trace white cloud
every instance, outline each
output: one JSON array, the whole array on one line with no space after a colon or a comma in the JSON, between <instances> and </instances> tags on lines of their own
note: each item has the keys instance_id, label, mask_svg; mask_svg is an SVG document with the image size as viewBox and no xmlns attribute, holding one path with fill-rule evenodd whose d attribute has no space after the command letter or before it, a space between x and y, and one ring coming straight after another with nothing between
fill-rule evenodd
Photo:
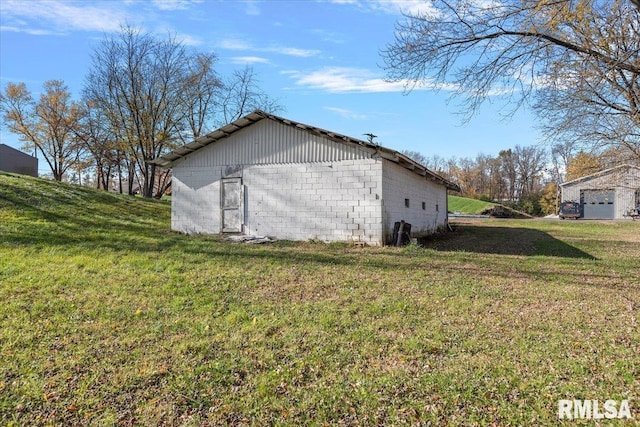
<instances>
[{"instance_id":1,"label":"white cloud","mask_svg":"<svg viewBox=\"0 0 640 427\"><path fill-rule=\"evenodd\" d=\"M399 15L403 13L416 14L432 14L435 10L430 1L420 0L346 0L329 0L333 3L338 4L343 4L356 5L366 10L380 11L388 14Z\"/></svg>"},{"instance_id":2,"label":"white cloud","mask_svg":"<svg viewBox=\"0 0 640 427\"><path fill-rule=\"evenodd\" d=\"M189 46L197 46L202 45L203 42L200 38L196 37L186 34L176 34L176 39L184 45Z\"/></svg>"},{"instance_id":3,"label":"white cloud","mask_svg":"<svg viewBox=\"0 0 640 427\"><path fill-rule=\"evenodd\" d=\"M9 30L16 30L33 34L49 34L67 32L71 30L98 31L112 32L120 30L120 23L126 22L126 16L119 3L111 2L103 2L88 6L81 3L71 3L57 0L47 1L29 1L3 0L2 13L11 25L4 27ZM45 28L48 25L52 25L55 29ZM19 21L19 25L14 24Z\"/></svg>"},{"instance_id":4,"label":"white cloud","mask_svg":"<svg viewBox=\"0 0 640 427\"><path fill-rule=\"evenodd\" d=\"M268 64L269 60L266 58L254 56L241 56L239 57L235 57L231 58L231 62L237 64L254 64L259 63Z\"/></svg>"},{"instance_id":5,"label":"white cloud","mask_svg":"<svg viewBox=\"0 0 640 427\"><path fill-rule=\"evenodd\" d=\"M306 49L293 48L283 47L277 47L273 46L275 47L260 48L259 51L276 53L289 56L304 57L309 57L314 56L320 53L320 50Z\"/></svg>"},{"instance_id":6,"label":"white cloud","mask_svg":"<svg viewBox=\"0 0 640 427\"><path fill-rule=\"evenodd\" d=\"M217 47L222 49L233 50L249 50L253 48L249 43L244 40L238 39L224 39L217 43Z\"/></svg>"},{"instance_id":7,"label":"white cloud","mask_svg":"<svg viewBox=\"0 0 640 427\"><path fill-rule=\"evenodd\" d=\"M428 15L440 13L435 8L430 1L407 1L405 2L398 2L400 7L400 11L404 13L408 13L414 15Z\"/></svg>"},{"instance_id":8,"label":"white cloud","mask_svg":"<svg viewBox=\"0 0 640 427\"><path fill-rule=\"evenodd\" d=\"M261 12L256 2L251 0L247 0L249 1L246 1L246 7L245 12L247 15L254 16L258 16L262 13Z\"/></svg>"},{"instance_id":9,"label":"white cloud","mask_svg":"<svg viewBox=\"0 0 640 427\"><path fill-rule=\"evenodd\" d=\"M370 118L367 115L359 113L354 112L350 110L338 107L323 107L325 110L337 113L342 117L346 119L353 120L366 120Z\"/></svg>"},{"instance_id":10,"label":"white cloud","mask_svg":"<svg viewBox=\"0 0 640 427\"><path fill-rule=\"evenodd\" d=\"M63 33L58 33L53 31L45 30L34 29L26 27L21 28L14 26L0 26L0 32L6 31L9 32L18 32L27 34L40 36L43 35L60 35Z\"/></svg>"},{"instance_id":11,"label":"white cloud","mask_svg":"<svg viewBox=\"0 0 640 427\"><path fill-rule=\"evenodd\" d=\"M161 10L167 11L184 10L189 8L193 4L201 3L202 0L152 0L152 4L157 8Z\"/></svg>"},{"instance_id":12,"label":"white cloud","mask_svg":"<svg viewBox=\"0 0 640 427\"><path fill-rule=\"evenodd\" d=\"M394 82L389 82L366 69L346 67L327 67L308 73L304 73L296 71L287 71L282 73L291 76L295 81L296 85L329 92L332 93L372 93L395 92L402 92L408 89L417 90L432 90L436 89L451 90L456 89L451 85L439 85L428 83L423 83L414 85L410 82L405 80Z\"/></svg>"},{"instance_id":13,"label":"white cloud","mask_svg":"<svg viewBox=\"0 0 640 427\"><path fill-rule=\"evenodd\" d=\"M131 6L140 6L140 2L130 1L118 2L114 1L84 2L73 2L62 0L1 0L4 25L1 27L2 31L21 32L36 35L57 35L66 34L72 31L119 32L122 25L129 23L133 25L142 18L127 8ZM148 4L162 11L172 11L186 9L192 5L203 2L200 0L154 0ZM182 34L178 37L185 45L199 45L203 42L196 37Z\"/></svg>"},{"instance_id":14,"label":"white cloud","mask_svg":"<svg viewBox=\"0 0 640 427\"><path fill-rule=\"evenodd\" d=\"M257 47L244 40L235 38L225 39L218 43L217 42L217 47L222 49L231 50L247 51L249 50L257 52L270 53L274 53L288 56L303 57L309 57L314 56L320 53L320 50L308 49L304 49L289 47L279 46Z\"/></svg>"},{"instance_id":15,"label":"white cloud","mask_svg":"<svg viewBox=\"0 0 640 427\"><path fill-rule=\"evenodd\" d=\"M503 2L499 0L474 0L472 3L477 7L481 9L493 9L500 8L504 6Z\"/></svg>"}]
</instances>

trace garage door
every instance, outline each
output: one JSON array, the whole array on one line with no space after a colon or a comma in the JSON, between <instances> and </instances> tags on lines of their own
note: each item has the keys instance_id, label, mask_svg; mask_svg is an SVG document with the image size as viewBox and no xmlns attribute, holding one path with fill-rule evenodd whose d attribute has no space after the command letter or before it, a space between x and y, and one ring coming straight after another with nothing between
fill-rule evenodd
<instances>
[{"instance_id":1,"label":"garage door","mask_svg":"<svg viewBox=\"0 0 640 427\"><path fill-rule=\"evenodd\" d=\"M586 219L611 219L615 218L614 202L615 190L583 190L581 193L581 198L583 209L583 217Z\"/></svg>"}]
</instances>

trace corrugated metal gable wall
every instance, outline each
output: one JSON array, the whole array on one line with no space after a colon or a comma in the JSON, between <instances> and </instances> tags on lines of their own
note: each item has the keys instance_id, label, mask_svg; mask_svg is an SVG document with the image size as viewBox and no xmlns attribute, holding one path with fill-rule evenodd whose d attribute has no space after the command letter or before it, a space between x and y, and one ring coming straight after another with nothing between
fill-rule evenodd
<instances>
[{"instance_id":1,"label":"corrugated metal gable wall","mask_svg":"<svg viewBox=\"0 0 640 427\"><path fill-rule=\"evenodd\" d=\"M371 153L365 149L352 144L336 142L325 137L312 134L303 130L265 119L249 127L241 130L228 137L201 149L186 157L177 163L174 167L209 167L240 164L247 165L303 163L325 162L371 158Z\"/></svg>"}]
</instances>

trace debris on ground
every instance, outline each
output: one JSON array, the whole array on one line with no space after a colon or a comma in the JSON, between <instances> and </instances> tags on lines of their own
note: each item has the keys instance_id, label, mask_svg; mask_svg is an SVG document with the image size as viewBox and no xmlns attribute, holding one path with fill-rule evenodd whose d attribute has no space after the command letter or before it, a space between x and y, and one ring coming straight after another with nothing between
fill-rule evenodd
<instances>
[{"instance_id":1,"label":"debris on ground","mask_svg":"<svg viewBox=\"0 0 640 427\"><path fill-rule=\"evenodd\" d=\"M506 218L525 219L529 219L534 217L523 212L517 211L502 205L497 205L486 208L482 211L480 215L487 215L494 218Z\"/></svg>"},{"instance_id":2,"label":"debris on ground","mask_svg":"<svg viewBox=\"0 0 640 427\"><path fill-rule=\"evenodd\" d=\"M275 242L275 239L270 238L265 236L239 235L232 235L225 238L225 240L235 243L242 243L255 244L270 243Z\"/></svg>"}]
</instances>

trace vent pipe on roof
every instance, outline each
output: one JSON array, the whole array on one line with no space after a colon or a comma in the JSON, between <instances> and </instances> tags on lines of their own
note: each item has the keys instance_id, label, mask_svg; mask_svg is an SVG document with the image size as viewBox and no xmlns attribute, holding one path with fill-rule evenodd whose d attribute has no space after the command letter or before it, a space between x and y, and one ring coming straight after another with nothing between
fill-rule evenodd
<instances>
[{"instance_id":1,"label":"vent pipe on roof","mask_svg":"<svg viewBox=\"0 0 640 427\"><path fill-rule=\"evenodd\" d=\"M369 143L374 144L374 138L377 138L377 135L375 135L372 133L365 133L364 136L367 136L367 139Z\"/></svg>"}]
</instances>

